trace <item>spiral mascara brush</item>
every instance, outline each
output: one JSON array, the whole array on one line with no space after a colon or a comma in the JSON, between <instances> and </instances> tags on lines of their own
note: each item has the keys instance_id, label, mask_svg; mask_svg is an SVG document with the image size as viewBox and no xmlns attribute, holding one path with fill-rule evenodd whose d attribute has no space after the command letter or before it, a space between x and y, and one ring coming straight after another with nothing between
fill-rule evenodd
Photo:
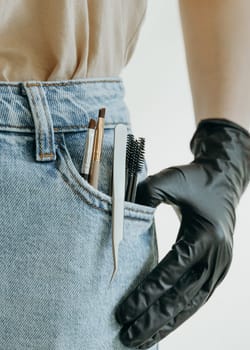
<instances>
[{"instance_id":1,"label":"spiral mascara brush","mask_svg":"<svg viewBox=\"0 0 250 350\"><path fill-rule=\"evenodd\" d=\"M135 151L135 139L133 134L128 134L127 137L126 156L126 180L125 185L126 183L125 189L126 187L125 199L127 202L128 200L129 202L132 189L133 181L133 167Z\"/></svg>"},{"instance_id":2,"label":"spiral mascara brush","mask_svg":"<svg viewBox=\"0 0 250 350\"><path fill-rule=\"evenodd\" d=\"M136 194L137 176L138 172L141 171L144 161L145 139L141 137L137 140L135 139L133 134L129 134L127 138L127 144L126 167L126 193L125 200L133 202L135 201Z\"/></svg>"},{"instance_id":3,"label":"spiral mascara brush","mask_svg":"<svg viewBox=\"0 0 250 350\"><path fill-rule=\"evenodd\" d=\"M129 200L130 187L131 181L130 179L131 175L131 162L132 156L134 152L134 136L133 134L129 134L127 135L126 154L126 171L125 190L125 200Z\"/></svg>"},{"instance_id":4,"label":"spiral mascara brush","mask_svg":"<svg viewBox=\"0 0 250 350\"><path fill-rule=\"evenodd\" d=\"M133 180L131 194L130 200L131 202L135 202L136 195L137 181L138 173L141 171L144 164L145 143L145 138L139 137L139 141L136 140L136 154L134 167L133 172Z\"/></svg>"}]
</instances>

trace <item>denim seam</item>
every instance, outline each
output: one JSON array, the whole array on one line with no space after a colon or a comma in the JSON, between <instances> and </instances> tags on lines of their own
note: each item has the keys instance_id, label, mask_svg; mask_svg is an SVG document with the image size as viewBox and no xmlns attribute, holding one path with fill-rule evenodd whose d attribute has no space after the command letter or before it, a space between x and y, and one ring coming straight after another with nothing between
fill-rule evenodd
<instances>
[{"instance_id":1,"label":"denim seam","mask_svg":"<svg viewBox=\"0 0 250 350\"><path fill-rule=\"evenodd\" d=\"M113 211L102 208L94 204L90 201L84 196L71 184L66 176L66 175L59 171L60 175L61 173L62 178L65 182L65 183L69 185L69 186L73 191L76 194L84 201L89 205L99 211L107 213L111 216ZM131 220L136 220L136 221L140 220L148 222L151 219L140 218L131 216L128 214L124 214L125 219L126 217ZM131 210L134 212L141 212L138 210ZM84 190L92 195L92 193L88 192L87 188L86 190L85 188Z\"/></svg>"},{"instance_id":2,"label":"denim seam","mask_svg":"<svg viewBox=\"0 0 250 350\"><path fill-rule=\"evenodd\" d=\"M53 127L54 131L65 129L69 129L74 128L76 129L85 128L87 129L88 128L88 124L83 124L85 125L75 125L71 126L59 127Z\"/></svg>"},{"instance_id":3,"label":"denim seam","mask_svg":"<svg viewBox=\"0 0 250 350\"><path fill-rule=\"evenodd\" d=\"M53 158L54 155L52 150L51 139L52 138L50 126L51 126L49 122L49 119L46 103L44 100L44 96L42 96L41 89L38 89L39 94L41 98L41 102L44 109L44 113L46 118L48 129L48 133L49 135L48 140L49 148L50 152L45 154L48 156L50 156L50 158Z\"/></svg>"},{"instance_id":4,"label":"denim seam","mask_svg":"<svg viewBox=\"0 0 250 350\"><path fill-rule=\"evenodd\" d=\"M88 126L88 124L83 124L85 125L75 125L69 126L57 127L53 127L53 128L55 131L63 129L67 129L76 128L80 129L81 128L87 128ZM13 128L26 129L33 130L36 128L34 127L22 126L18 125L8 124L0 124L0 127L6 127Z\"/></svg>"},{"instance_id":5,"label":"denim seam","mask_svg":"<svg viewBox=\"0 0 250 350\"><path fill-rule=\"evenodd\" d=\"M56 83L52 82L51 83L40 81L42 82L36 83L26 83L26 86L30 87L33 86L41 86L41 84L44 86L63 86L79 84L85 84L102 82L113 83L121 83L121 80L88 80L86 81L79 81L61 82ZM21 85L17 84L8 84L15 87L19 87ZM0 82L0 86L6 86L6 84L1 84Z\"/></svg>"},{"instance_id":6,"label":"denim seam","mask_svg":"<svg viewBox=\"0 0 250 350\"><path fill-rule=\"evenodd\" d=\"M97 206L90 201L85 197L73 186L72 185L68 179L65 174L63 174L60 170L59 172L63 179L69 186L74 192L75 193L89 205L100 211L111 214L111 211L109 210L107 210L98 206ZM85 188L84 191L88 192Z\"/></svg>"},{"instance_id":7,"label":"denim seam","mask_svg":"<svg viewBox=\"0 0 250 350\"><path fill-rule=\"evenodd\" d=\"M88 128L88 124L84 124L82 125L75 125L67 126L57 127L53 127L53 130L56 131L64 129L75 129ZM35 128L34 126L33 128L24 126L9 124L0 124L0 127L16 128L23 129L34 130ZM106 123L106 127L108 125L117 125L114 123ZM124 123L124 122L121 124L128 125L130 124L128 123Z\"/></svg>"},{"instance_id":8,"label":"denim seam","mask_svg":"<svg viewBox=\"0 0 250 350\"><path fill-rule=\"evenodd\" d=\"M48 156L52 159L54 155L53 153L46 153L40 154L39 152L40 157L43 158Z\"/></svg>"},{"instance_id":9,"label":"denim seam","mask_svg":"<svg viewBox=\"0 0 250 350\"><path fill-rule=\"evenodd\" d=\"M40 83L26 83L26 86L41 86L41 84L45 86L59 86L63 85L64 86L68 85L81 84L85 84L102 82L115 83L121 83L121 80L89 80L85 81L78 81L64 82L60 82L56 83L52 82L51 83L40 81ZM20 87L20 85L19 83L15 84L4 84L0 83L0 86L4 86L8 85L16 87Z\"/></svg>"},{"instance_id":10,"label":"denim seam","mask_svg":"<svg viewBox=\"0 0 250 350\"><path fill-rule=\"evenodd\" d=\"M44 154L43 152L41 140L41 131L40 122L40 118L38 118L38 129L39 145L39 155L43 155ZM38 113L37 105L35 100L34 97L32 89L30 89L31 96L33 103L33 105L37 113Z\"/></svg>"}]
</instances>

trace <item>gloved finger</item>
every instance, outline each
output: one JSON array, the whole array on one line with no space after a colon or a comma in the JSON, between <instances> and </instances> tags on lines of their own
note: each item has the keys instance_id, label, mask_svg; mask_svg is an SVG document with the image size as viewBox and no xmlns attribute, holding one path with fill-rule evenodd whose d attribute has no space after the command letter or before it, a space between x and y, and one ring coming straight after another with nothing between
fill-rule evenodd
<instances>
[{"instance_id":1,"label":"gloved finger","mask_svg":"<svg viewBox=\"0 0 250 350\"><path fill-rule=\"evenodd\" d=\"M198 221L195 218L192 222L192 227L188 227L188 225L182 220L180 231L186 230L185 238L179 239L168 253L159 263L121 303L116 309L115 316L118 322L122 324L128 323L139 317L139 315L143 313L164 293L171 289L184 274L193 266L200 261L205 254L205 249L209 249L208 245L203 243L201 237L202 235ZM189 239L187 232L188 230L192 230L192 237Z\"/></svg>"},{"instance_id":2,"label":"gloved finger","mask_svg":"<svg viewBox=\"0 0 250 350\"><path fill-rule=\"evenodd\" d=\"M176 285L172 287L169 291L165 293L157 300L138 318L132 323L122 329L120 334L120 338L123 343L128 346L136 346L140 345L149 339L160 329L180 312L184 309L201 288L208 276L208 271L202 265L198 265L180 278Z\"/></svg>"},{"instance_id":3,"label":"gloved finger","mask_svg":"<svg viewBox=\"0 0 250 350\"><path fill-rule=\"evenodd\" d=\"M160 171L160 172L153 175L146 177L142 182L138 183L135 202L141 204L149 206L156 207L163 202L169 204L174 204L178 206L186 199L187 199L188 185L183 172L177 167L170 167Z\"/></svg>"},{"instance_id":4,"label":"gloved finger","mask_svg":"<svg viewBox=\"0 0 250 350\"><path fill-rule=\"evenodd\" d=\"M140 349L148 349L157 343L168 335L175 330L188 319L195 314L202 305L207 301L208 293L208 292L201 289L192 300L191 302L186 305L184 309L180 312L166 324L160 329L156 332L145 342L141 345L135 348Z\"/></svg>"}]
</instances>

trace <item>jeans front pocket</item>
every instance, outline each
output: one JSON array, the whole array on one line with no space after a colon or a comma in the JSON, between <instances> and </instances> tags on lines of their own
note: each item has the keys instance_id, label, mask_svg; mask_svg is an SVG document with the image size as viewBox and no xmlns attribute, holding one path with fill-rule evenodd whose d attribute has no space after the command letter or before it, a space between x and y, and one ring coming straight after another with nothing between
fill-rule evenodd
<instances>
[{"instance_id":1,"label":"jeans front pocket","mask_svg":"<svg viewBox=\"0 0 250 350\"><path fill-rule=\"evenodd\" d=\"M100 171L98 189L89 184L80 174L80 170L84 149L86 137L86 131L80 132L71 132L58 134L56 135L57 145L57 154L58 158L57 163L57 167L63 178L72 189L75 192L79 191L79 194L85 196L85 200L91 205L98 206L102 209L110 212L111 209L112 199L110 195L111 187L111 180L113 160L113 128L105 129L105 139L103 143L102 155L100 165ZM144 220L150 220L155 212L155 208L133 202L124 201L125 215L128 216ZM144 163L143 170L138 175L138 182L142 180L146 175L146 163Z\"/></svg>"},{"instance_id":2,"label":"jeans front pocket","mask_svg":"<svg viewBox=\"0 0 250 350\"><path fill-rule=\"evenodd\" d=\"M85 132L77 132L57 135L57 155L56 166L62 178L63 186L61 191L66 191L71 199L69 203L69 210L77 206L80 215L78 229L82 239L82 254L78 257L81 268L81 279L84 284L83 299L80 309L83 314L88 314L88 318L83 320L82 327L86 329L85 347L94 349L93 344L97 344L95 348L123 350L127 348L120 343L118 335L120 326L115 319L114 310L123 297L129 293L151 271L158 261L158 252L154 218L155 208L125 201L124 206L124 223L123 238L119 247L118 270L111 284L109 284L113 269L111 216L112 212L112 198L109 193L110 185L110 178L112 167L113 135L114 129L105 129L103 148L103 155L100 167L100 180L98 190L89 184L79 173L83 153L86 134ZM139 181L146 176L145 167L139 177Z\"/></svg>"}]
</instances>

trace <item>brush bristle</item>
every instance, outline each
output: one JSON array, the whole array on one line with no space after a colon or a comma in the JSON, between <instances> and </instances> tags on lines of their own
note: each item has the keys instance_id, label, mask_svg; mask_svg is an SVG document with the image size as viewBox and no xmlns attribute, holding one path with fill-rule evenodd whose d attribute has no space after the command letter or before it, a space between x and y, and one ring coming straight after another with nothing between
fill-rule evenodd
<instances>
[{"instance_id":1,"label":"brush bristle","mask_svg":"<svg viewBox=\"0 0 250 350\"><path fill-rule=\"evenodd\" d=\"M104 118L105 116L106 109L105 108L101 108L100 110L99 108L99 113L98 118Z\"/></svg>"},{"instance_id":2,"label":"brush bristle","mask_svg":"<svg viewBox=\"0 0 250 350\"><path fill-rule=\"evenodd\" d=\"M89 122L88 128L91 129L95 129L96 125L96 121L95 120L91 118Z\"/></svg>"},{"instance_id":3,"label":"brush bristle","mask_svg":"<svg viewBox=\"0 0 250 350\"><path fill-rule=\"evenodd\" d=\"M138 154L139 152L138 157L137 172L141 171L144 164L145 145L145 138L139 137L139 141L138 152Z\"/></svg>"},{"instance_id":4,"label":"brush bristle","mask_svg":"<svg viewBox=\"0 0 250 350\"><path fill-rule=\"evenodd\" d=\"M133 134L128 134L127 137L127 145L126 160L126 164L128 171L129 174L135 174L143 169L144 162L145 143L145 139L141 137L137 140L135 139Z\"/></svg>"},{"instance_id":5,"label":"brush bristle","mask_svg":"<svg viewBox=\"0 0 250 350\"><path fill-rule=\"evenodd\" d=\"M126 153L126 165L129 172L130 174L131 172L132 165L133 161L134 145L134 135L132 134L127 134L127 138Z\"/></svg>"}]
</instances>

